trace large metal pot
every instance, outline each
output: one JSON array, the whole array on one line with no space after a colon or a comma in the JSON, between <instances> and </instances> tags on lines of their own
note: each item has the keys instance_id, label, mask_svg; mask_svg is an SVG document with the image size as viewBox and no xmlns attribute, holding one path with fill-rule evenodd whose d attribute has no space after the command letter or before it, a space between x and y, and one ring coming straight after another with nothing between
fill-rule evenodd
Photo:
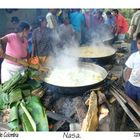
<instances>
[{"instance_id":1,"label":"large metal pot","mask_svg":"<svg viewBox=\"0 0 140 140\"><path fill-rule=\"evenodd\" d=\"M92 63L87 63L81 62L83 63L79 63L79 67L84 68L88 68L89 70L93 70L94 72L101 73L102 77L103 77L102 80L97 83L89 84L91 85L77 86L70 87L68 86L66 87L54 84L50 84L50 83L44 81L44 82L48 88L50 90L54 93L64 95L70 95L77 96L82 94L91 89L96 88L104 84L106 80L106 78L108 74L106 70L100 66L97 65Z\"/></svg>"},{"instance_id":2,"label":"large metal pot","mask_svg":"<svg viewBox=\"0 0 140 140\"><path fill-rule=\"evenodd\" d=\"M114 38L114 36L110 35L106 35L108 36L103 36L101 37L100 35L100 37L96 39L97 38L93 39L92 43L95 45L102 45L100 44L111 46L113 42ZM100 38L100 39L99 40L99 38Z\"/></svg>"},{"instance_id":3,"label":"large metal pot","mask_svg":"<svg viewBox=\"0 0 140 140\"><path fill-rule=\"evenodd\" d=\"M103 40L103 44L106 45L112 45L114 38L112 35L111 37L105 38Z\"/></svg>"},{"instance_id":4,"label":"large metal pot","mask_svg":"<svg viewBox=\"0 0 140 140\"><path fill-rule=\"evenodd\" d=\"M109 64L114 63L115 58L117 50L114 49L114 48L106 46L93 46L89 45L91 46L82 46L78 48L71 48L69 51L68 53L68 51L63 54L67 56L68 56L72 58L72 57L79 58L80 62L89 62L97 64L101 66L103 66ZM98 50L99 54L102 52L110 51L110 53L105 54L107 55L102 55L101 53L100 57L95 55L91 56L93 55L87 57L85 54L85 56L80 54L80 53L83 48L86 50L86 49L89 50L87 49L92 49L96 48Z\"/></svg>"},{"instance_id":5,"label":"large metal pot","mask_svg":"<svg viewBox=\"0 0 140 140\"><path fill-rule=\"evenodd\" d=\"M109 64L114 62L116 54L116 50L110 47L107 47L107 50L108 49L110 49L111 53L109 53L109 55L102 56L102 55L99 57L94 56L88 57L79 56L80 61L85 62L93 62L102 66ZM107 51L104 49L106 49L106 47L104 47L103 47L101 51ZM83 49L81 48L85 46L83 46L78 49ZM100 51L99 49L99 53L102 53ZM98 49L98 47L95 48ZM91 47L92 49L92 46Z\"/></svg>"}]
</instances>

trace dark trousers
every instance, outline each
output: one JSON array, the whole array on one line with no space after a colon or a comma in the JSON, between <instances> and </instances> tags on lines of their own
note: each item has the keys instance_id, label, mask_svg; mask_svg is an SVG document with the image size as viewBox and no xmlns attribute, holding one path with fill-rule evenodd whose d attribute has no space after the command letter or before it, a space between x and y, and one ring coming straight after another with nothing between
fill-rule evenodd
<instances>
[{"instance_id":1,"label":"dark trousers","mask_svg":"<svg viewBox=\"0 0 140 140\"><path fill-rule=\"evenodd\" d=\"M135 101L138 102L140 101L140 87L137 87L133 85L128 81L127 81L125 85L125 91L128 96Z\"/></svg>"},{"instance_id":2,"label":"dark trousers","mask_svg":"<svg viewBox=\"0 0 140 140\"><path fill-rule=\"evenodd\" d=\"M136 40L132 40L131 43L131 54L138 51Z\"/></svg>"}]
</instances>

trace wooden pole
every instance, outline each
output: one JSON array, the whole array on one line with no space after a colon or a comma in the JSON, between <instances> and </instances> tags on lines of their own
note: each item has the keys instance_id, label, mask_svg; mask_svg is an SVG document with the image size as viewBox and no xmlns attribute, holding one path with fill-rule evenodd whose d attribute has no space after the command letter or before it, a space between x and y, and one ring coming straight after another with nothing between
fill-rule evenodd
<instances>
[{"instance_id":1,"label":"wooden pole","mask_svg":"<svg viewBox=\"0 0 140 140\"><path fill-rule=\"evenodd\" d=\"M120 90L115 88L115 86L111 86L124 98L125 98L125 99L129 105L139 116L140 118L140 107L130 98Z\"/></svg>"},{"instance_id":2,"label":"wooden pole","mask_svg":"<svg viewBox=\"0 0 140 140\"><path fill-rule=\"evenodd\" d=\"M111 92L117 100L122 107L126 113L134 123L138 128L139 130L140 128L140 123L131 112L127 107L123 101L122 101L118 95L118 94L115 93L111 90L110 89Z\"/></svg>"}]
</instances>

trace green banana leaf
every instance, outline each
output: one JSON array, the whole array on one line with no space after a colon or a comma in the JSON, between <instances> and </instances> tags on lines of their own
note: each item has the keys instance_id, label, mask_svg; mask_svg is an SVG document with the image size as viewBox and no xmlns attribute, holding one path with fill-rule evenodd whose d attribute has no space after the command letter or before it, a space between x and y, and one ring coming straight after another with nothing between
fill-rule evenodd
<instances>
[{"instance_id":1,"label":"green banana leaf","mask_svg":"<svg viewBox=\"0 0 140 140\"><path fill-rule=\"evenodd\" d=\"M10 119L8 123L8 125L12 131L20 131L19 123L18 110L17 105L16 105L12 107L10 111Z\"/></svg>"},{"instance_id":2,"label":"green banana leaf","mask_svg":"<svg viewBox=\"0 0 140 140\"><path fill-rule=\"evenodd\" d=\"M30 89L24 89L26 90L22 90L23 96L26 97L30 96L31 94L31 93Z\"/></svg>"},{"instance_id":3,"label":"green banana leaf","mask_svg":"<svg viewBox=\"0 0 140 140\"><path fill-rule=\"evenodd\" d=\"M2 110L6 108L7 108L7 106L9 103L8 95L5 93L1 93L0 96L0 110Z\"/></svg>"},{"instance_id":4,"label":"green banana leaf","mask_svg":"<svg viewBox=\"0 0 140 140\"><path fill-rule=\"evenodd\" d=\"M19 82L19 84L24 84L28 79L29 78L27 74L25 72L24 74Z\"/></svg>"},{"instance_id":5,"label":"green banana leaf","mask_svg":"<svg viewBox=\"0 0 140 140\"><path fill-rule=\"evenodd\" d=\"M0 83L0 94L4 93L2 91L2 85Z\"/></svg>"},{"instance_id":6,"label":"green banana leaf","mask_svg":"<svg viewBox=\"0 0 140 140\"><path fill-rule=\"evenodd\" d=\"M15 88L16 85L18 85L18 82L21 80L22 76L18 71L14 76L13 74L13 77L8 81L3 84L2 91L6 93L10 93L8 92Z\"/></svg>"},{"instance_id":7,"label":"green banana leaf","mask_svg":"<svg viewBox=\"0 0 140 140\"><path fill-rule=\"evenodd\" d=\"M18 88L13 90L9 93L9 102L10 104L16 102L20 101L21 99L22 101L22 93L21 89Z\"/></svg>"},{"instance_id":8,"label":"green banana leaf","mask_svg":"<svg viewBox=\"0 0 140 140\"><path fill-rule=\"evenodd\" d=\"M33 118L36 123L37 129L37 131L49 131L48 125L48 121L45 109L41 104L39 98L35 96L32 96L28 101L26 105L26 106Z\"/></svg>"},{"instance_id":9,"label":"green banana leaf","mask_svg":"<svg viewBox=\"0 0 140 140\"><path fill-rule=\"evenodd\" d=\"M19 114L22 124L24 132L25 131L36 131L36 125L32 117L26 108L24 103L22 101L19 106L19 112L20 116Z\"/></svg>"},{"instance_id":10,"label":"green banana leaf","mask_svg":"<svg viewBox=\"0 0 140 140\"><path fill-rule=\"evenodd\" d=\"M33 90L38 88L41 87L41 83L38 81L34 80L30 79L32 80L28 80L27 82L30 86L32 89Z\"/></svg>"},{"instance_id":11,"label":"green banana leaf","mask_svg":"<svg viewBox=\"0 0 140 140\"><path fill-rule=\"evenodd\" d=\"M31 78L38 75L38 71L31 69L27 69L25 72L26 75L29 75L27 76Z\"/></svg>"},{"instance_id":12,"label":"green banana leaf","mask_svg":"<svg viewBox=\"0 0 140 140\"><path fill-rule=\"evenodd\" d=\"M26 82L26 83L18 85L17 88L19 88L23 91L24 90L28 90L26 89L32 90L31 86Z\"/></svg>"}]
</instances>

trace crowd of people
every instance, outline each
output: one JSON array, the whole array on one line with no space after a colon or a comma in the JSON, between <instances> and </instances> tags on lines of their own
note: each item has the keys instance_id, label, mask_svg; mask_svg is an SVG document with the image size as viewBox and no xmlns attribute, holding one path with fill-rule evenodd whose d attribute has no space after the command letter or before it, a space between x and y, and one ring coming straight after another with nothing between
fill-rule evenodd
<instances>
[{"instance_id":1,"label":"crowd of people","mask_svg":"<svg viewBox=\"0 0 140 140\"><path fill-rule=\"evenodd\" d=\"M50 9L48 12L45 17L39 16L46 19L46 27L52 30L57 32L59 36L65 38L62 40L68 40L72 39L69 37L73 37L79 44L83 44L99 41L103 38L103 36L111 35L113 36L115 40L124 40L125 38L125 34L127 33L128 29L128 24L126 19L117 8L109 11L105 11L104 9ZM15 16L11 18L12 27L8 29L8 33L15 32L17 32L17 30L19 23L19 18ZM33 30L37 27L32 26ZM40 21L37 21L37 26L39 26L38 22ZM37 20L39 20L39 17L37 17Z\"/></svg>"},{"instance_id":2,"label":"crowd of people","mask_svg":"<svg viewBox=\"0 0 140 140\"><path fill-rule=\"evenodd\" d=\"M140 66L139 55L140 54L136 52L139 50L140 30L140 10L136 9L129 27L128 23L125 17L118 9L114 9L109 11L105 11L104 9L62 9L64 10L58 9L50 9L46 16L41 16L37 17L36 22L37 27L30 26L26 21L20 21L18 17L12 17L11 21L14 26L10 29L8 34L0 38L0 55L2 55L3 51L2 47L5 42L6 44L6 48L5 53L18 59L38 59L39 64L43 64L47 62L54 49L60 49L66 46L64 45L71 46L75 42L80 46L81 44L85 44L98 41L108 34L114 37L112 42L117 41L125 41L125 34L129 32L129 37L131 40L131 53L135 53L130 57L126 63L127 69L126 73L127 81L126 90L128 94L131 93L130 98L134 91L133 99L140 97L138 92L140 91L140 80L139 76L136 76L136 72ZM10 79L15 72L18 71L22 72L25 68L18 64L8 60L4 59L2 63L1 70L1 81L2 83Z\"/></svg>"}]
</instances>

